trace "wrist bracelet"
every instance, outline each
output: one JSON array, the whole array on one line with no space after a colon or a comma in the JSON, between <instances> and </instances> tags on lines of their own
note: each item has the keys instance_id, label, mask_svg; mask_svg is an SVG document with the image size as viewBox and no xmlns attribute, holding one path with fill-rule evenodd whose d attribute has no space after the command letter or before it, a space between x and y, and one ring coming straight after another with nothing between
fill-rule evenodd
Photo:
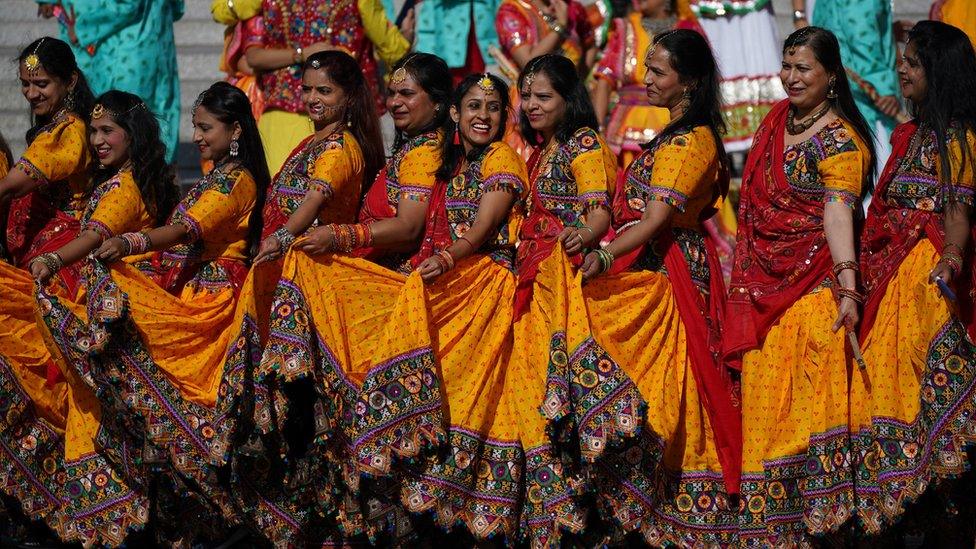
<instances>
[{"instance_id":1,"label":"wrist bracelet","mask_svg":"<svg viewBox=\"0 0 976 549\"><path fill-rule=\"evenodd\" d=\"M840 287L841 288L837 288L837 294L842 297L846 297L854 301L859 304L863 304L865 299L864 295L853 289Z\"/></svg>"},{"instance_id":2,"label":"wrist bracelet","mask_svg":"<svg viewBox=\"0 0 976 549\"><path fill-rule=\"evenodd\" d=\"M854 270L856 273L859 272L859 266L857 262L853 261L842 261L837 263L833 266L832 270L835 275L839 275L842 271L847 269Z\"/></svg>"},{"instance_id":3,"label":"wrist bracelet","mask_svg":"<svg viewBox=\"0 0 976 549\"><path fill-rule=\"evenodd\" d=\"M62 268L64 264L62 257L56 252L48 252L35 257L31 262L31 264L38 261L45 265L52 274L54 274Z\"/></svg>"},{"instance_id":4,"label":"wrist bracelet","mask_svg":"<svg viewBox=\"0 0 976 549\"><path fill-rule=\"evenodd\" d=\"M297 238L297 237L289 232L286 227L283 226L270 235L277 239L279 243L279 253L285 253L290 248Z\"/></svg>"}]
</instances>

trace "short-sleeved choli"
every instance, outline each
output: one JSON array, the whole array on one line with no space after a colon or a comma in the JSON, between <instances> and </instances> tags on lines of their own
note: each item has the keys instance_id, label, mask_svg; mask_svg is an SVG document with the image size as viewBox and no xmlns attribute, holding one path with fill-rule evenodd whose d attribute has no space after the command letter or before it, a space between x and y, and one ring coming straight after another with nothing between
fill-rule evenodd
<instances>
[{"instance_id":1,"label":"short-sleeved choli","mask_svg":"<svg viewBox=\"0 0 976 549\"><path fill-rule=\"evenodd\" d=\"M138 187L129 168L118 172L111 178L103 182L94 189L87 208L82 217L82 229L96 231L103 240L128 232L137 232L152 228L154 220L147 210Z\"/></svg>"},{"instance_id":2,"label":"short-sleeved choli","mask_svg":"<svg viewBox=\"0 0 976 549\"><path fill-rule=\"evenodd\" d=\"M962 153L963 145L962 132L956 127L950 128L950 138L947 144L950 166L950 176L942 178L943 167L939 154L935 132L923 126L916 130L905 155L901 160L882 198L891 206L928 211L943 212L948 197L971 206L974 206L974 174L972 166L976 152L976 136L971 132L967 132L965 157Z\"/></svg>"},{"instance_id":3,"label":"short-sleeved choli","mask_svg":"<svg viewBox=\"0 0 976 549\"><path fill-rule=\"evenodd\" d=\"M514 246L519 224L523 216L524 204L528 189L526 168L522 158L505 142L495 142L485 149L479 158L469 162L467 168L452 179L447 187L445 203L452 240L459 240L474 224L481 199L486 193L498 191L510 192L518 198L506 222L500 225L497 231L487 237L484 246L496 261L511 268L514 264Z\"/></svg>"},{"instance_id":4,"label":"short-sleeved choli","mask_svg":"<svg viewBox=\"0 0 976 549\"><path fill-rule=\"evenodd\" d=\"M268 201L271 206L279 209L285 217L291 216L302 203L308 191L316 191L325 194L327 202L316 217L320 223L348 223L355 219L364 172L364 160L358 143L348 130L333 134L317 142L313 142L311 137L305 140L288 159L276 177L274 189Z\"/></svg>"},{"instance_id":5,"label":"short-sleeved choli","mask_svg":"<svg viewBox=\"0 0 976 549\"><path fill-rule=\"evenodd\" d=\"M825 126L812 137L802 142L786 147L784 151L784 167L786 179L792 190L810 198L822 197L823 202L841 202L853 207L859 204L864 178L871 158L864 144L850 125L842 119L838 118Z\"/></svg>"},{"instance_id":6,"label":"short-sleeved choli","mask_svg":"<svg viewBox=\"0 0 976 549\"><path fill-rule=\"evenodd\" d=\"M440 163L440 148L441 140L440 135L437 131L412 138L404 148L402 154L397 156L388 164L386 177L390 204L398 203L402 199L424 202L428 201L436 180L435 175Z\"/></svg>"},{"instance_id":7,"label":"short-sleeved choli","mask_svg":"<svg viewBox=\"0 0 976 549\"><path fill-rule=\"evenodd\" d=\"M567 226L579 224L581 215L596 207L608 208L616 177L616 159L612 151L603 140L593 129L583 127L565 142L556 142L552 149L542 154L532 174L535 191L532 200L538 199L542 207L553 213Z\"/></svg>"},{"instance_id":8,"label":"short-sleeved choli","mask_svg":"<svg viewBox=\"0 0 976 549\"><path fill-rule=\"evenodd\" d=\"M700 212L715 205L716 197L716 183L719 173L720 164L714 137L710 129L704 125L695 128L681 131L656 144L637 157L628 168L624 185L624 191L629 207L643 213L649 201L663 201L678 210L672 221L673 226L696 228L700 225Z\"/></svg>"},{"instance_id":9,"label":"short-sleeved choli","mask_svg":"<svg viewBox=\"0 0 976 549\"><path fill-rule=\"evenodd\" d=\"M246 242L249 218L256 201L256 184L250 173L241 167L226 172L216 169L197 184L179 204L172 217L172 222L184 224L189 229L189 243L201 247L200 260L207 261L218 258L244 260L248 258Z\"/></svg>"},{"instance_id":10,"label":"short-sleeved choli","mask_svg":"<svg viewBox=\"0 0 976 549\"><path fill-rule=\"evenodd\" d=\"M71 112L60 116L39 131L22 156L14 165L42 186L37 190L57 209L73 214L79 219L87 203L89 184L88 167L91 159L86 125L79 117Z\"/></svg>"}]
</instances>

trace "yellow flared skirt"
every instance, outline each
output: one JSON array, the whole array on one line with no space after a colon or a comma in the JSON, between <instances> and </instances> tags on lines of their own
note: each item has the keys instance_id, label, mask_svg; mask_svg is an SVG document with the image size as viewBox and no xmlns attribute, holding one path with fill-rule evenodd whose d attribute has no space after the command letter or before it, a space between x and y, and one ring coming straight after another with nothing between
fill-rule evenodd
<instances>
[{"instance_id":1,"label":"yellow flared skirt","mask_svg":"<svg viewBox=\"0 0 976 549\"><path fill-rule=\"evenodd\" d=\"M965 445L976 442L976 348L969 340L961 323L953 316L950 303L927 278L941 257L928 239L922 239L908 254L885 290L875 321L864 342L865 372L855 372L850 399L859 405L852 417L852 428L862 456L857 471L858 509L867 532L878 532L901 515L906 505L916 499L933 483L959 475L966 470L967 457Z\"/></svg>"},{"instance_id":2,"label":"yellow flared skirt","mask_svg":"<svg viewBox=\"0 0 976 549\"><path fill-rule=\"evenodd\" d=\"M28 273L0 261L0 282L4 298L0 306L0 423L0 487L20 502L27 517L44 519L63 541L94 545L118 546L132 529L140 529L148 520L148 500L132 489L98 450L95 442L101 423L101 408L91 388L80 376L73 363L65 359L58 350L58 340L80 326L65 321L69 315L55 313L49 295L55 297L62 310L84 319L83 295L69 297L64 289L55 283L36 301L35 283ZM48 379L49 368L60 372L58 379ZM54 323L52 334L44 320Z\"/></svg>"},{"instance_id":3,"label":"yellow flared skirt","mask_svg":"<svg viewBox=\"0 0 976 549\"><path fill-rule=\"evenodd\" d=\"M768 331L761 348L749 351L743 356L742 373L743 438L743 473L741 493L745 506L742 514L740 536L744 545L753 546L805 543L808 535L835 531L853 515L852 461L848 430L849 407L848 382L852 367L845 345L847 338L843 329L835 333L830 330L838 312L830 288L820 287L799 299Z\"/></svg>"}]
</instances>

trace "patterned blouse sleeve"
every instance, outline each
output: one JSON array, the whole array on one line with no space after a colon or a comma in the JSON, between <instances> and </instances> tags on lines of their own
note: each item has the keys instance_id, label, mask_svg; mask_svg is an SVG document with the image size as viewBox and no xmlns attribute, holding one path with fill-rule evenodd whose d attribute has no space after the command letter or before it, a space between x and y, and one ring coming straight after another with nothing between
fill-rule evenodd
<instances>
[{"instance_id":1,"label":"patterned blouse sleeve","mask_svg":"<svg viewBox=\"0 0 976 549\"><path fill-rule=\"evenodd\" d=\"M435 175L438 165L438 147L440 142L436 140L431 140L407 152L400 164L397 176L399 186L400 197L420 202L428 201L435 183Z\"/></svg>"},{"instance_id":2,"label":"patterned blouse sleeve","mask_svg":"<svg viewBox=\"0 0 976 549\"><path fill-rule=\"evenodd\" d=\"M534 43L537 38L531 24L518 9L509 4L505 3L500 6L496 15L496 30L502 47L506 54L511 55L513 51L521 46Z\"/></svg>"},{"instance_id":3,"label":"patterned blouse sleeve","mask_svg":"<svg viewBox=\"0 0 976 549\"><path fill-rule=\"evenodd\" d=\"M355 183L353 179L353 169L346 149L341 147L333 147L325 150L315 159L310 173L309 190L321 192L327 200L338 194L346 192L345 186Z\"/></svg>"},{"instance_id":4,"label":"patterned blouse sleeve","mask_svg":"<svg viewBox=\"0 0 976 549\"><path fill-rule=\"evenodd\" d=\"M143 228L141 221L147 218L141 195L136 185L131 180L113 183L113 187L100 197L94 211L83 228L95 231L104 240L126 232L139 230Z\"/></svg>"},{"instance_id":5,"label":"patterned blouse sleeve","mask_svg":"<svg viewBox=\"0 0 976 549\"><path fill-rule=\"evenodd\" d=\"M949 146L949 154L951 170L951 187L952 197L957 201L971 207L976 206L976 197L974 193L976 189L976 172L974 172L974 163L976 163L976 134L969 130L966 135L966 151L963 157L963 145L961 136L955 135L951 140Z\"/></svg>"},{"instance_id":6,"label":"patterned blouse sleeve","mask_svg":"<svg viewBox=\"0 0 976 549\"><path fill-rule=\"evenodd\" d=\"M869 160L869 154L859 140L853 130L846 126L832 132L835 143L826 158L818 162L817 168L824 187L824 203L841 202L854 209L860 202L860 197L864 178Z\"/></svg>"},{"instance_id":7,"label":"patterned blouse sleeve","mask_svg":"<svg viewBox=\"0 0 976 549\"><path fill-rule=\"evenodd\" d=\"M261 47L263 44L263 37L265 29L263 17L261 15L257 15L243 22L242 45L244 51L252 47Z\"/></svg>"},{"instance_id":8,"label":"patterned blouse sleeve","mask_svg":"<svg viewBox=\"0 0 976 549\"><path fill-rule=\"evenodd\" d=\"M213 188L204 191L196 202L187 210L184 223L189 230L189 243L232 228L236 229L242 220L248 216L256 201L256 184L246 170L238 170L227 175L234 178L221 187Z\"/></svg>"},{"instance_id":9,"label":"patterned blouse sleeve","mask_svg":"<svg viewBox=\"0 0 976 549\"><path fill-rule=\"evenodd\" d=\"M571 157L571 170L576 183L578 200L583 207L584 212L601 207L609 211L610 191L614 182L609 174L615 173L616 166L607 164L613 155L607 155L608 147L592 128L583 128L574 135L569 142L569 146Z\"/></svg>"},{"instance_id":10,"label":"patterned blouse sleeve","mask_svg":"<svg viewBox=\"0 0 976 549\"><path fill-rule=\"evenodd\" d=\"M688 134L673 136L654 153L654 162L650 180L644 192L647 201L661 201L673 207L678 211L684 213L689 197L696 195L696 187L703 182L700 174L707 173L709 164L715 160L715 148L708 146L712 139L710 134L702 135L699 128Z\"/></svg>"},{"instance_id":11,"label":"patterned blouse sleeve","mask_svg":"<svg viewBox=\"0 0 976 549\"><path fill-rule=\"evenodd\" d=\"M481 172L482 178L481 189L483 193L498 191L504 191L512 193L521 199L525 199L528 187L526 183L527 179L527 171L524 161L509 145L500 142L492 145L492 149L487 153L482 163Z\"/></svg>"},{"instance_id":12,"label":"patterned blouse sleeve","mask_svg":"<svg viewBox=\"0 0 976 549\"><path fill-rule=\"evenodd\" d=\"M15 165L36 182L41 184L66 179L71 175L82 171L89 161L89 151L85 124L77 118L69 117L47 130L40 132Z\"/></svg>"}]
</instances>

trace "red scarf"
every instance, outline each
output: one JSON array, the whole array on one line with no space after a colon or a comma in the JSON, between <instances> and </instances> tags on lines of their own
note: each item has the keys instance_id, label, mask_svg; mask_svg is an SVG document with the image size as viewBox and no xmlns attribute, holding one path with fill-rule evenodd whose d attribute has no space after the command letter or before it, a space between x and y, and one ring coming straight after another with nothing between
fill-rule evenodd
<instances>
[{"instance_id":1,"label":"red scarf","mask_svg":"<svg viewBox=\"0 0 976 549\"><path fill-rule=\"evenodd\" d=\"M274 194L276 183L282 175L281 169L275 176L266 195L267 199L262 212L263 223L261 239L263 240L286 224L289 218L277 205ZM312 134L300 142L289 155L282 168L288 166L288 161L303 151L309 141L315 137Z\"/></svg>"},{"instance_id":2,"label":"red scarf","mask_svg":"<svg viewBox=\"0 0 976 549\"><path fill-rule=\"evenodd\" d=\"M870 207L861 241L861 271L868 297L860 327L862 341L870 331L876 319L879 307L887 288L904 259L922 238L928 238L937 250L941 250L945 243L942 213L898 207L886 203L885 198L888 188L909 148L913 136L918 129L917 123L913 121L899 125L891 135L892 152L880 179ZM960 278L955 281L958 301L958 312L971 337L976 339L976 319L974 315L974 297L973 290L976 286L976 271L972 262L976 231L974 226L966 252Z\"/></svg>"},{"instance_id":3,"label":"red scarf","mask_svg":"<svg viewBox=\"0 0 976 549\"><path fill-rule=\"evenodd\" d=\"M821 199L808 199L794 192L787 182L784 169L784 129L790 101L784 100L776 105L763 121L755 136L743 175L739 211L739 227L726 317L737 319L724 328L724 357L733 367L741 368L741 355L746 351L760 347L769 329L791 306L829 277L832 263L822 221L824 205Z\"/></svg>"},{"instance_id":4,"label":"red scarf","mask_svg":"<svg viewBox=\"0 0 976 549\"><path fill-rule=\"evenodd\" d=\"M416 269L425 260L433 256L436 250L442 250L449 246L453 241L447 214L446 199L448 182L438 179L436 183L428 206L425 231L419 250L410 260L411 265ZM455 176L459 172L460 168L455 171Z\"/></svg>"},{"instance_id":5,"label":"red scarf","mask_svg":"<svg viewBox=\"0 0 976 549\"><path fill-rule=\"evenodd\" d=\"M664 228L655 239L656 247L665 251L664 262L672 288L679 314L686 331L687 350L700 399L712 425L717 452L722 468L726 491L731 494L738 494L741 474L742 442L741 411L734 403L733 386L730 374L717 359L721 352L721 331L724 326L724 298L726 290L714 240L703 229L709 266L710 298L707 303L694 283L684 255L669 228ZM614 199L614 218L617 226L641 220L643 214L629 206L622 180L619 180ZM614 274L628 270L647 248L646 243L631 252L616 259L609 273ZM724 197L728 190L729 173L723 169L719 176L717 192ZM714 215L714 210L709 208L702 211L701 222Z\"/></svg>"}]
</instances>

